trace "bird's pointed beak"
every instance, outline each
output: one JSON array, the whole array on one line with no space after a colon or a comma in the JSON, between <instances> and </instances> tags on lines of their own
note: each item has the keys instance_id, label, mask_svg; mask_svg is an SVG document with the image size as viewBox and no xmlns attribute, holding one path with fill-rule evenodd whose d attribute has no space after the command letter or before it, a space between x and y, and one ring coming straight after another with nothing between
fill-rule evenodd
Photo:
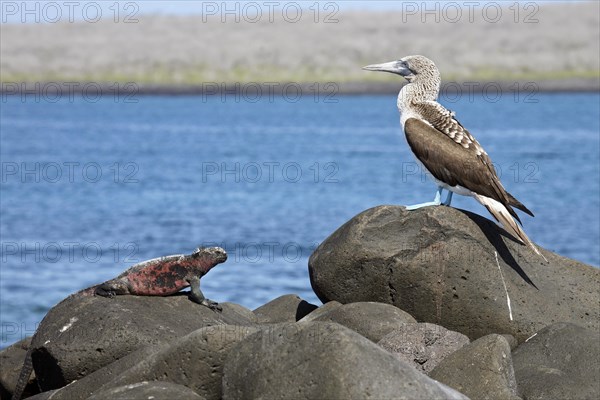
<instances>
[{"instance_id":1,"label":"bird's pointed beak","mask_svg":"<svg viewBox=\"0 0 600 400\"><path fill-rule=\"evenodd\" d=\"M412 74L412 71L405 66L405 63L400 60L396 60L398 61L394 61L378 64L374 64L366 66L362 68L363 70L374 71L387 72L397 74L403 76L407 76Z\"/></svg>"}]
</instances>

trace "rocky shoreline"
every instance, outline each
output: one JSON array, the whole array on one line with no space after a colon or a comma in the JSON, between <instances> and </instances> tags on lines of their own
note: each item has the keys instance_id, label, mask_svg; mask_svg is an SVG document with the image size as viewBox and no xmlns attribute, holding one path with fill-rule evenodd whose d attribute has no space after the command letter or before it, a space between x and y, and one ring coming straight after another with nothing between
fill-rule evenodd
<instances>
[{"instance_id":1,"label":"rocky shoreline","mask_svg":"<svg viewBox=\"0 0 600 400\"><path fill-rule=\"evenodd\" d=\"M235 303L221 303L221 313L191 302L184 293L165 297L70 297L49 311L35 336L12 345L0 353L0 397L8 399L14 389L27 349L31 348L35 376L30 379L25 395L33 399L168 399L237 399L241 398L326 399L591 399L600 394L599 270L542 249L547 261L511 240L494 223L477 215L447 207L433 207L410 212L396 206L381 206L363 212L338 229L316 249L309 262L311 285L324 304L318 308L293 294L280 297L252 311Z\"/></svg>"}]
</instances>

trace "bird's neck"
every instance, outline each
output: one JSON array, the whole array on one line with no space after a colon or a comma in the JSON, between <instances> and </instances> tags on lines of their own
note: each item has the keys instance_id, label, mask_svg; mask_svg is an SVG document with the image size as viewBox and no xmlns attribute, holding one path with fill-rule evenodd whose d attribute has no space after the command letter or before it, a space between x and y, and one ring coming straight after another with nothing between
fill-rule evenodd
<instances>
[{"instance_id":1,"label":"bird's neck","mask_svg":"<svg viewBox=\"0 0 600 400\"><path fill-rule=\"evenodd\" d=\"M440 79L439 78L435 78L419 81L414 81L407 84L400 90L397 101L397 105L400 112L403 115L409 112L413 106L417 103L428 101L436 101L438 97L440 86Z\"/></svg>"}]
</instances>

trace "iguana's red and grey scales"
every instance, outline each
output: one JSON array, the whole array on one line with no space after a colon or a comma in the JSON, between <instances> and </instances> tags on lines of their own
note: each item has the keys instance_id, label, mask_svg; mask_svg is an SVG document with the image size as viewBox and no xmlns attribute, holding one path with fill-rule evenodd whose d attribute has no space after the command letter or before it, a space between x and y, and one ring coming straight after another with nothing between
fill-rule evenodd
<instances>
[{"instance_id":1,"label":"iguana's red and grey scales","mask_svg":"<svg viewBox=\"0 0 600 400\"><path fill-rule=\"evenodd\" d=\"M201 277L218 264L227 260L227 254L223 249L218 247L198 249L190 255L176 255L163 257L146 261L132 267L115 278L85 290L93 290L93 294L110 297L116 295L165 296L176 293L185 288L191 287L191 293L190 298L197 303L213 308L218 307L215 303L205 299L199 287Z\"/></svg>"},{"instance_id":2,"label":"iguana's red and grey scales","mask_svg":"<svg viewBox=\"0 0 600 400\"><path fill-rule=\"evenodd\" d=\"M117 277L103 283L84 289L69 296L69 298L77 296L88 296L97 295L105 297L111 297L119 295L162 296L174 294L185 288L190 287L191 291L189 296L192 301L215 310L222 310L217 303L206 298L200 289L200 278L215 266L226 261L227 257L226 251L219 247L211 248L199 248L189 255L175 255L157 258L137 264L127 270ZM26 355L12 399L19 400L32 372L31 347Z\"/></svg>"}]
</instances>

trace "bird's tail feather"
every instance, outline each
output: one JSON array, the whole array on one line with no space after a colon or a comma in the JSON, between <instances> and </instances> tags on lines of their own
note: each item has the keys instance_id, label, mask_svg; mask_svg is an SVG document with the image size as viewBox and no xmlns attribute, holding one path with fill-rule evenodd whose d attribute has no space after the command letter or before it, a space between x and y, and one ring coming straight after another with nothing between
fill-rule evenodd
<instances>
[{"instance_id":1,"label":"bird's tail feather","mask_svg":"<svg viewBox=\"0 0 600 400\"><path fill-rule=\"evenodd\" d=\"M531 216L534 217L534 214L524 205L513 196L510 193L506 192L510 206L517 208Z\"/></svg>"},{"instance_id":2,"label":"bird's tail feather","mask_svg":"<svg viewBox=\"0 0 600 400\"><path fill-rule=\"evenodd\" d=\"M476 200L486 207L496 220L500 222L507 232L522 243L528 245L533 249L535 253L539 255L547 262L547 260L525 233L512 217L506 207L501 203L491 198L480 195L475 195Z\"/></svg>"}]
</instances>

